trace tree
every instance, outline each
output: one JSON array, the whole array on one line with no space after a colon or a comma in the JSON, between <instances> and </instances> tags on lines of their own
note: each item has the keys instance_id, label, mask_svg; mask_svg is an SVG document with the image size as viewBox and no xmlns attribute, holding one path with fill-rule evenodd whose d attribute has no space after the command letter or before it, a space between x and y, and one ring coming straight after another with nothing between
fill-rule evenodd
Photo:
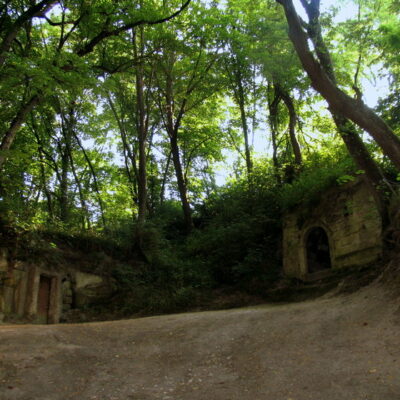
<instances>
[{"instance_id":1,"label":"tree","mask_svg":"<svg viewBox=\"0 0 400 400\"><path fill-rule=\"evenodd\" d=\"M161 38L161 48L157 63L158 67L155 72L157 87L156 99L164 128L168 135L179 195L181 201L186 229L188 233L193 229L192 213L188 196L188 190L182 160L182 156L179 142L181 129L186 115L193 112L207 99L211 97L216 93L218 85L212 69L217 60L217 52L212 47L212 39L206 31L207 22L204 18L205 10L200 7L193 8L193 13L198 19L198 25L194 24L190 29L184 25L187 21L180 21L178 26L175 26L175 34L167 30Z\"/></svg>"},{"instance_id":2,"label":"tree","mask_svg":"<svg viewBox=\"0 0 400 400\"><path fill-rule=\"evenodd\" d=\"M370 134L381 148L384 154L388 156L399 171L400 169L400 140L383 120L359 98L353 98L340 89L335 81L331 79L321 61L329 54L321 52L318 61L309 48L308 39L312 40L310 33L306 31L303 24L294 7L292 0L275 0L283 6L289 27L289 37L293 44L297 54L302 64L310 79L313 87L323 96L328 103L330 108L334 113L349 119L355 123ZM311 29L319 29L317 25L312 25L318 18L320 0L315 0L307 1L303 0L302 3L306 9L312 10L315 15L309 22ZM317 31L314 40L318 40L320 36Z\"/></svg>"},{"instance_id":3,"label":"tree","mask_svg":"<svg viewBox=\"0 0 400 400\"><path fill-rule=\"evenodd\" d=\"M252 81L252 76L251 72L253 67L246 58L245 54L239 50L238 44L232 35L228 41L228 52L225 63L226 74L228 77L229 86L232 92L234 101L239 108L241 125L244 141L244 150L247 174L251 175L253 163L251 153L249 125L248 122L248 114L247 110L249 101ZM230 27L234 32L236 28Z\"/></svg>"},{"instance_id":4,"label":"tree","mask_svg":"<svg viewBox=\"0 0 400 400\"><path fill-rule=\"evenodd\" d=\"M346 118L342 115L336 113L331 110L332 115L339 133L344 141L349 152L360 169L364 171L371 191L380 207L382 216L385 217L385 198L382 185L383 175L379 168L372 158L363 142L358 134L356 127ZM316 3L309 3L303 1L309 20L307 28L308 34L313 42L318 57L321 64L329 78L333 83L337 84L337 81L329 51L322 37L321 28L319 21L319 5ZM358 63L353 85L359 97L360 91L357 84L360 67L360 63Z\"/></svg>"},{"instance_id":5,"label":"tree","mask_svg":"<svg viewBox=\"0 0 400 400\"><path fill-rule=\"evenodd\" d=\"M17 68L24 66L24 78L20 84L26 87L25 93L15 116L4 131L0 147L0 167L4 164L7 152L10 148L18 131L31 111L53 91L55 86L61 81L70 79L70 74L78 69L80 63L77 59L86 57L101 43L107 39L116 37L136 27L146 25L157 25L169 21L179 15L189 4L191 0L187 0L174 12L165 13L165 7L161 6L158 10L152 10L148 8L137 10L136 3L127 8L125 2L104 1L95 5L77 4L73 2L62 3L57 1L47 1L43 0L35 5L27 2L21 6L12 2L6 3L1 12L2 23L6 26L0 47L0 67L2 71L0 78L6 76ZM26 64L26 57L38 54L38 49L40 54L46 53L47 57L44 63L41 61L37 63L37 68L32 70L32 59ZM39 45L40 40L33 40L35 35L40 38L41 31L53 29L55 35L41 43L41 52L34 44ZM62 11L60 16L48 18L47 14L57 3ZM34 18L44 19L44 24L33 25ZM19 51L18 44L22 46L23 54ZM18 50L13 51L13 42ZM17 40L18 34L22 36L21 40ZM10 53L14 54L18 57L10 57Z\"/></svg>"},{"instance_id":6,"label":"tree","mask_svg":"<svg viewBox=\"0 0 400 400\"><path fill-rule=\"evenodd\" d=\"M223 43L227 84L231 91L233 100L239 110L239 118L243 134L244 144L243 159L245 159L247 171L251 171L252 162L250 133L252 133L253 141L262 120L262 115L265 110L265 103L269 103L270 132L272 141L274 165L278 168L278 153L287 156L286 165L287 169L298 170L302 160L301 147L296 132L298 118L296 110L297 105L291 93L295 88L298 92L301 87L301 71L298 61L293 55L292 49L286 42L287 33L277 8L271 8L269 3L260 1L242 1L230 0L226 6L225 26L221 28L219 34ZM278 128L283 128L287 123L287 133L278 138ZM274 103L271 90L278 93ZM236 148L240 151L240 145L236 144ZM281 149L285 143L287 149ZM232 139L234 133L232 128L231 133ZM281 102L285 107L280 107ZM282 124L277 123L282 120Z\"/></svg>"}]
</instances>

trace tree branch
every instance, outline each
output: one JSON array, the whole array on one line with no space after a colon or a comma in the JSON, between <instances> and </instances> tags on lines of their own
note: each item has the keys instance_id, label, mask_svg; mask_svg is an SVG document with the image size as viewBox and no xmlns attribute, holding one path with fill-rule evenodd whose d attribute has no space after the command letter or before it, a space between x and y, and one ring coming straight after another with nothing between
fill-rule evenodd
<instances>
[{"instance_id":1,"label":"tree branch","mask_svg":"<svg viewBox=\"0 0 400 400\"><path fill-rule=\"evenodd\" d=\"M16 37L18 32L26 22L34 18L42 15L54 6L57 1L55 0L43 0L37 4L30 7L17 18L8 31L5 35L3 40L0 46L0 67L2 67L6 59L6 53L9 51L11 44Z\"/></svg>"},{"instance_id":2,"label":"tree branch","mask_svg":"<svg viewBox=\"0 0 400 400\"><path fill-rule=\"evenodd\" d=\"M109 37L116 36L121 33L134 28L141 25L154 25L163 23L168 21L178 16L181 12L187 8L191 0L186 0L184 4L174 13L167 17L156 20L148 20L144 19L133 22L120 27L110 31L104 30L102 31L88 42L82 49L77 52L78 56L83 56L93 51L94 47L98 44L103 40Z\"/></svg>"}]
</instances>

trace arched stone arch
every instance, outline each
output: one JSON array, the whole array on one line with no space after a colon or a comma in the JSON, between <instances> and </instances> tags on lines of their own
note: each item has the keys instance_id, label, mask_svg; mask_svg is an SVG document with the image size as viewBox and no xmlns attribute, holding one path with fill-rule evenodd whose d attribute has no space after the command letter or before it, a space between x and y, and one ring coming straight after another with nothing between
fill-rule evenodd
<instances>
[{"instance_id":1,"label":"arched stone arch","mask_svg":"<svg viewBox=\"0 0 400 400\"><path fill-rule=\"evenodd\" d=\"M310 226L305 232L303 242L306 273L311 274L331 269L332 267L332 248L329 236L329 231L321 224Z\"/></svg>"}]
</instances>

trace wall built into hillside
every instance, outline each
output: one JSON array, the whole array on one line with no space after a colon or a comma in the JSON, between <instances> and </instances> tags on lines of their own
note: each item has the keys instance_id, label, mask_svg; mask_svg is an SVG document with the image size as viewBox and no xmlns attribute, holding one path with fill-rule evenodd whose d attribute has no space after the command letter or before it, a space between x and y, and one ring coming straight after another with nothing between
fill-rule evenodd
<instances>
[{"instance_id":1,"label":"wall built into hillside","mask_svg":"<svg viewBox=\"0 0 400 400\"><path fill-rule=\"evenodd\" d=\"M375 261L380 257L382 250L382 235L381 220L374 201L363 181L358 180L342 186L333 188L321 195L319 201L312 205L298 207L285 215L283 223L283 263L284 271L287 276L305 279L313 275L322 275L325 271L361 265Z\"/></svg>"},{"instance_id":2,"label":"wall built into hillside","mask_svg":"<svg viewBox=\"0 0 400 400\"><path fill-rule=\"evenodd\" d=\"M0 322L4 319L6 306L5 301L5 299L7 295L5 288L5 284L8 276L8 269L7 254L5 250L5 249L0 248Z\"/></svg>"},{"instance_id":3,"label":"wall built into hillside","mask_svg":"<svg viewBox=\"0 0 400 400\"><path fill-rule=\"evenodd\" d=\"M70 310L87 306L105 298L111 294L112 288L109 281L106 277L65 268L59 269L48 266L40 266L24 262L13 262L8 259L6 250L0 248L0 322L7 321L21 321L37 323L58 323Z\"/></svg>"}]
</instances>

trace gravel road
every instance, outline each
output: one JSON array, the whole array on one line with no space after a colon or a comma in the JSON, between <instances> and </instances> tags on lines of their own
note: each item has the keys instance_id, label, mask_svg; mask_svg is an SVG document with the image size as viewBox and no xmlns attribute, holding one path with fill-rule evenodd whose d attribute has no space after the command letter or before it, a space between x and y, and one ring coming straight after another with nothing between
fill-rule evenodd
<instances>
[{"instance_id":1,"label":"gravel road","mask_svg":"<svg viewBox=\"0 0 400 400\"><path fill-rule=\"evenodd\" d=\"M0 325L0 400L400 400L400 300L388 294L382 287L374 286L350 295L322 298L308 302L280 305L268 305L224 311L191 313L109 322L68 325Z\"/></svg>"}]
</instances>

